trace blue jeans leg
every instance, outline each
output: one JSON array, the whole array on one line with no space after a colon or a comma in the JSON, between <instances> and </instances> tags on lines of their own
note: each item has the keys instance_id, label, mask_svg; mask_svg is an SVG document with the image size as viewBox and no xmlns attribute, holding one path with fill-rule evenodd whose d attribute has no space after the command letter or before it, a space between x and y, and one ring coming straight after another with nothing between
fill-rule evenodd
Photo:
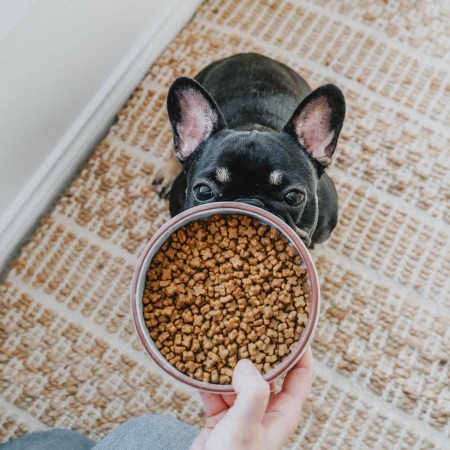
<instances>
[{"instance_id":1,"label":"blue jeans leg","mask_svg":"<svg viewBox=\"0 0 450 450\"><path fill-rule=\"evenodd\" d=\"M95 444L96 443L80 433L71 430L57 429L53 429L53 430L30 433L14 439L0 445L0 450L84 450L92 449Z\"/></svg>"},{"instance_id":2,"label":"blue jeans leg","mask_svg":"<svg viewBox=\"0 0 450 450\"><path fill-rule=\"evenodd\" d=\"M144 415L130 420L114 429L102 440L92 449L94 450L184 450L188 449L199 432L199 429L176 419L167 416L154 414L156 415Z\"/></svg>"}]
</instances>

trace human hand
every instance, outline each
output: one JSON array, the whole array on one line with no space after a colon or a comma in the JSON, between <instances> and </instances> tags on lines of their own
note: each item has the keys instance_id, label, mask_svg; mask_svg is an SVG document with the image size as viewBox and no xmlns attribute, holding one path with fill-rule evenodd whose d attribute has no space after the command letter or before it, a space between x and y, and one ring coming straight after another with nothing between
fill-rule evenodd
<instances>
[{"instance_id":1,"label":"human hand","mask_svg":"<svg viewBox=\"0 0 450 450\"><path fill-rule=\"evenodd\" d=\"M304 356L285 377L281 392L274 394L270 394L269 384L265 381L260 373L249 360L240 360L234 369L232 384L237 395L224 395L201 393L207 415L206 424L191 446L191 450L273 450L282 448L296 429L300 412L311 385L313 370L313 361L311 349L309 347Z\"/></svg>"}]
</instances>

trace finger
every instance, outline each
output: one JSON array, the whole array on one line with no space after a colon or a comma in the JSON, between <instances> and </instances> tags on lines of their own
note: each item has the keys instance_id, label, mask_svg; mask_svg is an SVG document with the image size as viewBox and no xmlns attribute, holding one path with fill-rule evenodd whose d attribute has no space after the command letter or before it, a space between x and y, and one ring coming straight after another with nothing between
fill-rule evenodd
<instances>
[{"instance_id":1,"label":"finger","mask_svg":"<svg viewBox=\"0 0 450 450\"><path fill-rule=\"evenodd\" d=\"M248 360L244 359L239 361L234 370L232 383L237 396L233 406L227 415L227 419L233 420L246 426L251 426L260 423L265 412L268 404L270 393L269 384L263 378L258 369Z\"/></svg>"},{"instance_id":2,"label":"finger","mask_svg":"<svg viewBox=\"0 0 450 450\"><path fill-rule=\"evenodd\" d=\"M210 417L222 412L223 411L228 409L228 406L221 395L202 392L200 392L200 395L204 404L204 408L208 417Z\"/></svg>"},{"instance_id":3,"label":"finger","mask_svg":"<svg viewBox=\"0 0 450 450\"><path fill-rule=\"evenodd\" d=\"M301 359L287 374L284 381L281 392L285 395L287 399L292 399L292 403L294 403L301 406L305 400L311 386L313 377L313 356L310 346Z\"/></svg>"},{"instance_id":4,"label":"finger","mask_svg":"<svg viewBox=\"0 0 450 450\"><path fill-rule=\"evenodd\" d=\"M226 403L229 408L233 406L236 399L236 395L234 394L225 394L227 395L223 395L223 399L225 403Z\"/></svg>"},{"instance_id":5,"label":"finger","mask_svg":"<svg viewBox=\"0 0 450 450\"><path fill-rule=\"evenodd\" d=\"M288 373L283 383L282 391L273 398L269 406L269 410L273 412L277 411L283 416L287 415L293 417L298 417L299 414L311 387L313 376L313 358L311 349L309 347L301 359Z\"/></svg>"}]
</instances>

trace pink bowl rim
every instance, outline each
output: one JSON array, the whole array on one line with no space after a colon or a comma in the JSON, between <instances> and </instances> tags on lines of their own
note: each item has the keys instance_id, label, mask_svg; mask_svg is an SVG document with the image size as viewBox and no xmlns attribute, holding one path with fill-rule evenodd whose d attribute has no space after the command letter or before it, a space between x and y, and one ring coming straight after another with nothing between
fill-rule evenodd
<instances>
[{"instance_id":1,"label":"pink bowl rim","mask_svg":"<svg viewBox=\"0 0 450 450\"><path fill-rule=\"evenodd\" d=\"M308 249L295 231L281 219L277 216L261 208L241 202L216 202L194 207L184 211L172 218L158 229L142 250L135 266L131 284L131 304L132 316L138 336L148 354L157 364L161 369L182 383L201 391L219 394L230 394L234 393L232 385L228 385L208 383L191 378L178 370L168 362L154 346L148 330L143 322L143 315L140 309L143 300L138 296L139 280L145 276L150 262L144 266L147 256L153 247L158 244L158 251L164 241L159 241L170 229L172 233L181 227L180 222L188 218L193 218L188 221L201 220L201 214L206 212L209 217L215 214L246 214L274 226L288 238L300 254L308 273L310 289L310 310L308 320L304 330L295 348L279 365L263 376L266 381L272 384L282 377L300 360L313 338L319 317L320 309L320 288L316 270Z\"/></svg>"}]
</instances>

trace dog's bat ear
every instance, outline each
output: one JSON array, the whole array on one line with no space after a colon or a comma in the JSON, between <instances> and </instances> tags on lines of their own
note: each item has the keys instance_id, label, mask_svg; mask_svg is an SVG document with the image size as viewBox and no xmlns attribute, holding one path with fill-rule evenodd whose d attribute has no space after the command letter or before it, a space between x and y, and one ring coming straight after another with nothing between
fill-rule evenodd
<instances>
[{"instance_id":1,"label":"dog's bat ear","mask_svg":"<svg viewBox=\"0 0 450 450\"><path fill-rule=\"evenodd\" d=\"M181 77L174 81L169 90L167 101L167 106L169 118L172 126L175 149L177 158L182 162L188 159L199 145L207 139L214 133L222 129L226 128L226 122L220 110L214 100L200 84L191 78Z\"/></svg>"},{"instance_id":2,"label":"dog's bat ear","mask_svg":"<svg viewBox=\"0 0 450 450\"><path fill-rule=\"evenodd\" d=\"M284 128L284 130L295 137L302 147L306 149L315 160L324 167L328 166L331 162L331 158L335 150L338 138L341 130L345 115L345 99L340 89L333 84L327 84L316 89L301 102Z\"/></svg>"}]
</instances>

